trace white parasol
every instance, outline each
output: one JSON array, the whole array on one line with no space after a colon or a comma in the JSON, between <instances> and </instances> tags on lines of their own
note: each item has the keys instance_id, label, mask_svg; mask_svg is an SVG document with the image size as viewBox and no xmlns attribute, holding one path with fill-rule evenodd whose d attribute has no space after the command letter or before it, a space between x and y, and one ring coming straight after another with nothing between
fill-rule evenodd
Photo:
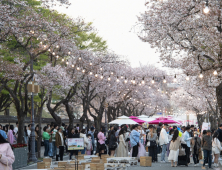
<instances>
[{"instance_id":1,"label":"white parasol","mask_svg":"<svg viewBox=\"0 0 222 170\"><path fill-rule=\"evenodd\" d=\"M108 124L139 124L128 117L126 116L121 116L119 117L118 118L118 119L112 121Z\"/></svg>"}]
</instances>

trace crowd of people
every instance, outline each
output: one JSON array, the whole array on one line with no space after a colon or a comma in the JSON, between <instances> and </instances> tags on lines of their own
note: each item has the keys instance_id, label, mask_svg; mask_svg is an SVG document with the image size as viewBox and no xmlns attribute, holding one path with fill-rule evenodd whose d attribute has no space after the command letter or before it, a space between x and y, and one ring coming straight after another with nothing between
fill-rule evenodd
<instances>
[{"instance_id":1,"label":"crowd of people","mask_svg":"<svg viewBox=\"0 0 222 170\"><path fill-rule=\"evenodd\" d=\"M71 129L63 123L60 127L54 123L51 123L43 128L42 138L42 142L44 146L44 157L49 157L53 158L57 161L62 160L65 152L69 153L69 159L78 154L79 151L75 150L68 151L67 146L67 138L84 138L84 149L80 151L83 154L92 155L98 153L99 157L103 154L109 154L110 156L123 157L128 157L128 156L140 158L140 156L148 156L152 157L152 162L158 162L165 163L166 155L171 163L172 168L181 165L189 165L191 156L193 158L194 166L199 166L199 160L204 159L203 166L209 165L207 166L212 169L212 161L215 167L219 166L218 161L222 147L221 148L222 138L222 123L217 130L202 130L192 125L185 127L170 126L166 124L161 123L157 126L153 125L149 125L148 128L144 128L140 125L132 125L110 126L110 127L107 133L103 126L99 131L95 129L95 126L80 129L78 124ZM13 163L14 158L13 151L8 146L16 143L18 132L18 125L16 122L16 126L10 125L0 126L0 167L4 165L6 160ZM24 143L30 146L31 125L24 126ZM38 124L35 128L35 140L37 145L39 127ZM160 156L160 160L158 160L158 155ZM3 152L9 152L6 154Z\"/></svg>"}]
</instances>

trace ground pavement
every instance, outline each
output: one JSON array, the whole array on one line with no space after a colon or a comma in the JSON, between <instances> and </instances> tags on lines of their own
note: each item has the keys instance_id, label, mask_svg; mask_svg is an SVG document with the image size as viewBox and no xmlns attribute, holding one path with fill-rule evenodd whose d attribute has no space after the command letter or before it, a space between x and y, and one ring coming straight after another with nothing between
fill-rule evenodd
<instances>
[{"instance_id":1,"label":"ground pavement","mask_svg":"<svg viewBox=\"0 0 222 170\"><path fill-rule=\"evenodd\" d=\"M204 169L204 167L202 167L203 160L201 160L199 166L195 167L194 166L192 156L191 158L191 165L190 163L188 167L185 166L171 167L171 163L169 162L163 163L157 162L159 163L154 163L153 162L152 167L142 167L138 165L139 166L132 166L127 169L129 170L148 170L146 169L153 170L201 170L203 169L208 170L208 169L207 165ZM29 166L18 169L14 169L16 170L31 169L37 169L37 164L32 164L34 165L29 165ZM214 170L222 170L222 167L218 167L220 168L214 168ZM69 156L67 155L68 156L64 156L64 160L68 160ZM160 156L158 156L158 160L160 160ZM222 166L222 161L221 164ZM167 161L167 158L166 159Z\"/></svg>"}]
</instances>

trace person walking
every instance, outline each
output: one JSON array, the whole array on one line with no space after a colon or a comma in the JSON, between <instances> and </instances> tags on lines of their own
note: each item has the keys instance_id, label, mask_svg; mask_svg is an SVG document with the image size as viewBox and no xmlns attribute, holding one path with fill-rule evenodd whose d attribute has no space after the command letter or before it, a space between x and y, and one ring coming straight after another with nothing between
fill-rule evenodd
<instances>
[{"instance_id":1,"label":"person walking","mask_svg":"<svg viewBox=\"0 0 222 170\"><path fill-rule=\"evenodd\" d=\"M15 139L14 126L12 125L10 125L10 129L8 133L8 141L11 145L15 143L16 142Z\"/></svg>"},{"instance_id":2,"label":"person walking","mask_svg":"<svg viewBox=\"0 0 222 170\"><path fill-rule=\"evenodd\" d=\"M157 132L158 139L159 139L161 130L163 126L162 122L161 124L160 122L156 130ZM160 154L161 152L161 147L159 143L156 145L158 145L157 148L157 153Z\"/></svg>"},{"instance_id":3,"label":"person walking","mask_svg":"<svg viewBox=\"0 0 222 170\"><path fill-rule=\"evenodd\" d=\"M87 134L88 143L86 149L86 153L87 155L91 155L92 149L93 151L92 143L91 134Z\"/></svg>"},{"instance_id":4,"label":"person walking","mask_svg":"<svg viewBox=\"0 0 222 170\"><path fill-rule=\"evenodd\" d=\"M45 157L49 156L49 140L51 136L50 135L48 132L48 129L46 125L43 129L44 133L43 131L42 138L44 142L44 146L45 148L44 155Z\"/></svg>"},{"instance_id":5,"label":"person walking","mask_svg":"<svg viewBox=\"0 0 222 170\"><path fill-rule=\"evenodd\" d=\"M3 170L13 170L12 165L13 164L15 159L14 152L13 152L11 147L8 141L6 141L6 140L0 133L0 169Z\"/></svg>"},{"instance_id":6,"label":"person walking","mask_svg":"<svg viewBox=\"0 0 222 170\"><path fill-rule=\"evenodd\" d=\"M194 166L198 166L199 162L199 154L201 147L201 140L198 136L197 132L194 132L194 136L191 140L192 155L193 156Z\"/></svg>"},{"instance_id":7,"label":"person walking","mask_svg":"<svg viewBox=\"0 0 222 170\"><path fill-rule=\"evenodd\" d=\"M154 133L154 129L153 125L150 125L149 128L149 132L147 136L148 146L149 152L149 156L152 157L152 162L157 162L157 142L156 142L158 138L157 133Z\"/></svg>"},{"instance_id":8,"label":"person walking","mask_svg":"<svg viewBox=\"0 0 222 170\"><path fill-rule=\"evenodd\" d=\"M220 142L222 146L222 124L220 124L217 131L218 135L218 139Z\"/></svg>"},{"instance_id":9,"label":"person walking","mask_svg":"<svg viewBox=\"0 0 222 170\"><path fill-rule=\"evenodd\" d=\"M99 154L100 158L102 153L103 154L104 154L105 148L106 147L105 144L106 137L104 136L105 130L105 129L106 128L102 127L100 132L98 133L97 138L98 138L97 145L97 150Z\"/></svg>"},{"instance_id":10,"label":"person walking","mask_svg":"<svg viewBox=\"0 0 222 170\"><path fill-rule=\"evenodd\" d=\"M179 137L179 131L177 130L175 130L170 144L170 153L168 159L170 162L171 160L171 167L175 167L173 166L177 167L178 158L179 154L179 148L181 144L181 137ZM174 162L175 164L175 165L173 164Z\"/></svg>"},{"instance_id":11,"label":"person walking","mask_svg":"<svg viewBox=\"0 0 222 170\"><path fill-rule=\"evenodd\" d=\"M108 137L109 145L108 143L109 146L110 156L114 156L116 148L117 148L117 139L115 135L115 130L112 130L109 135Z\"/></svg>"},{"instance_id":12,"label":"person walking","mask_svg":"<svg viewBox=\"0 0 222 170\"><path fill-rule=\"evenodd\" d=\"M64 137L63 130L62 128L58 128L58 130L55 137L56 141L55 139L55 144L56 146L59 150L59 154L57 153L56 157L56 161L58 161L58 157L60 157L60 161L63 161L64 149Z\"/></svg>"},{"instance_id":13,"label":"person walking","mask_svg":"<svg viewBox=\"0 0 222 170\"><path fill-rule=\"evenodd\" d=\"M139 132L137 130L137 125L133 125L132 128L133 130L131 131L130 138L130 142L132 150L132 157L137 157L138 153L139 142L140 136Z\"/></svg>"},{"instance_id":14,"label":"person walking","mask_svg":"<svg viewBox=\"0 0 222 170\"><path fill-rule=\"evenodd\" d=\"M73 128L72 127L71 132L68 136L68 138L80 138L80 136L77 129L76 130ZM72 156L74 155L78 155L78 150L71 150L70 153L70 160L72 160Z\"/></svg>"},{"instance_id":15,"label":"person walking","mask_svg":"<svg viewBox=\"0 0 222 170\"><path fill-rule=\"evenodd\" d=\"M87 138L85 133L85 129L82 129L80 133L80 138L84 138L84 150L81 151L81 154L85 154L86 150L86 148L89 142L88 143L88 138Z\"/></svg>"},{"instance_id":16,"label":"person walking","mask_svg":"<svg viewBox=\"0 0 222 170\"><path fill-rule=\"evenodd\" d=\"M168 135L166 131L168 126L169 125L165 124L164 125L160 133L159 141L160 145L161 146L162 146L161 161L162 163L166 163L165 158L166 151L167 147L168 142L169 144Z\"/></svg>"},{"instance_id":17,"label":"person walking","mask_svg":"<svg viewBox=\"0 0 222 170\"><path fill-rule=\"evenodd\" d=\"M57 151L56 142L55 144L56 140L56 133L58 132L58 128L59 128L57 124L56 125L55 123L54 128L52 132L52 146L53 156L56 156L57 155Z\"/></svg>"},{"instance_id":18,"label":"person walking","mask_svg":"<svg viewBox=\"0 0 222 170\"><path fill-rule=\"evenodd\" d=\"M38 124L35 128L35 152L37 152L38 148L37 149L37 144L39 136L38 135L39 129Z\"/></svg>"},{"instance_id":19,"label":"person walking","mask_svg":"<svg viewBox=\"0 0 222 170\"><path fill-rule=\"evenodd\" d=\"M91 135L92 145L92 150L91 155L93 155L93 151L95 150L94 144L95 145L94 131L96 129L93 127L91 127L89 132L87 133Z\"/></svg>"},{"instance_id":20,"label":"person walking","mask_svg":"<svg viewBox=\"0 0 222 170\"><path fill-rule=\"evenodd\" d=\"M28 144L28 140L29 136L28 138L27 126L24 126L24 143L27 144Z\"/></svg>"},{"instance_id":21,"label":"person walking","mask_svg":"<svg viewBox=\"0 0 222 170\"><path fill-rule=\"evenodd\" d=\"M171 129L170 130L168 135L168 139L169 143L167 145L167 157L168 157L170 152L169 147L170 147L170 143L172 139L174 131L174 129ZM176 128L175 128L176 131L178 129Z\"/></svg>"},{"instance_id":22,"label":"person walking","mask_svg":"<svg viewBox=\"0 0 222 170\"><path fill-rule=\"evenodd\" d=\"M202 146L204 154L204 161L203 166L204 168L207 161L208 161L209 170L210 169L212 169L211 165L212 163L212 154L211 156L212 152L212 142L211 131L209 130L207 130L207 134L203 136L202 142Z\"/></svg>"},{"instance_id":23,"label":"person walking","mask_svg":"<svg viewBox=\"0 0 222 170\"><path fill-rule=\"evenodd\" d=\"M190 148L191 144L190 146L190 139L191 141L192 137L190 137L190 132L189 134L190 130L190 127L188 126L187 125L186 130L183 136L183 139L186 143L187 147L185 147L185 150L187 158L187 162L189 165L190 161Z\"/></svg>"},{"instance_id":24,"label":"person walking","mask_svg":"<svg viewBox=\"0 0 222 170\"><path fill-rule=\"evenodd\" d=\"M212 147L212 155L214 155L214 166L217 167L219 166L218 161L219 156L222 149L221 146L220 142L218 138L218 132L215 132L213 136Z\"/></svg>"},{"instance_id":25,"label":"person walking","mask_svg":"<svg viewBox=\"0 0 222 170\"><path fill-rule=\"evenodd\" d=\"M124 128L122 128L119 133L119 144L117 150L116 156L119 157L128 157L128 152L126 146L127 148L124 135L125 133L125 132Z\"/></svg>"}]
</instances>

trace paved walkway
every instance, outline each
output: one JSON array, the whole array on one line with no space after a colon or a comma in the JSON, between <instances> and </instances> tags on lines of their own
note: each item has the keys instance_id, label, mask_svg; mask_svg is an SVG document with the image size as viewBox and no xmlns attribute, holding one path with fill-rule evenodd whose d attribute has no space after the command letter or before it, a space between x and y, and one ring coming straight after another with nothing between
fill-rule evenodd
<instances>
[{"instance_id":1,"label":"paved walkway","mask_svg":"<svg viewBox=\"0 0 222 170\"><path fill-rule=\"evenodd\" d=\"M192 156L191 158L191 165L190 163L188 167L185 166L171 167L171 163L170 162L164 163L159 163L161 162L155 163L154 164L153 162L152 167L142 167L138 165L139 166L132 166L127 169L129 170L148 170L146 169L153 170L201 170L203 169L208 170L208 169L207 165L204 169L202 166L203 160L201 160L199 166L195 167L194 166ZM14 169L16 170L31 169L37 169L37 164L34 164L32 165L18 169ZM220 168L214 168L214 170L222 170L222 167L218 167ZM64 160L68 160L69 156L64 156ZM160 157L158 157L158 160L160 160ZM167 158L166 159L167 161Z\"/></svg>"}]
</instances>

